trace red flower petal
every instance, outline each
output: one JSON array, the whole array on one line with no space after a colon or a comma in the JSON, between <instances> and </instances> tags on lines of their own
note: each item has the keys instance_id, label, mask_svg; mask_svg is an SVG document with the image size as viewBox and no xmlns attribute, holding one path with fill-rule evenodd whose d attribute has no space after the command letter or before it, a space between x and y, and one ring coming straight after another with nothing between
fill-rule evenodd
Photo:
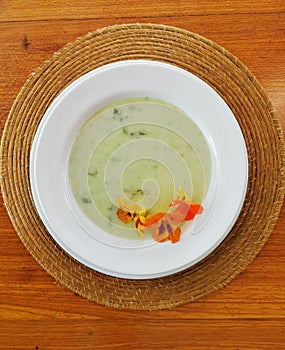
<instances>
[{"instance_id":1,"label":"red flower petal","mask_svg":"<svg viewBox=\"0 0 285 350\"><path fill-rule=\"evenodd\" d=\"M184 220L188 221L193 219L195 216L196 215L202 213L203 209L203 207L201 205L197 204L192 204L190 207Z\"/></svg>"}]
</instances>

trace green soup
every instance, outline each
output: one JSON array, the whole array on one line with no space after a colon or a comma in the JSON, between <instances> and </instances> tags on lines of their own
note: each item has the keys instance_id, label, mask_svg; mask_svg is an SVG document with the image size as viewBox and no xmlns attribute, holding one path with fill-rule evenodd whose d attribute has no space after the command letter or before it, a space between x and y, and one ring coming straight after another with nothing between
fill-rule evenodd
<instances>
[{"instance_id":1,"label":"green soup","mask_svg":"<svg viewBox=\"0 0 285 350\"><path fill-rule=\"evenodd\" d=\"M105 107L97 112L82 126L77 135L72 147L69 160L69 180L72 192L79 207L88 218L103 230L111 234L130 239L141 238L132 224L126 225L119 220L116 214L117 208L116 199L121 198L124 202L129 204L134 202L147 209L149 214L154 214L161 211L167 211L169 203L173 200L180 186L195 202L202 203L206 193L211 171L210 152L204 136L196 124L182 111L176 107L166 102L145 97L120 100Z\"/></svg>"}]
</instances>

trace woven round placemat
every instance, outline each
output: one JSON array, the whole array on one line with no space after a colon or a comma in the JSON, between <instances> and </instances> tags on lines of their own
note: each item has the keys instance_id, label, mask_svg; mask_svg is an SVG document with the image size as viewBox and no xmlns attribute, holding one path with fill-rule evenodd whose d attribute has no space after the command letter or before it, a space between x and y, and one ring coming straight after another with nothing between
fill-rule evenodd
<instances>
[{"instance_id":1,"label":"woven round placemat","mask_svg":"<svg viewBox=\"0 0 285 350\"><path fill-rule=\"evenodd\" d=\"M43 268L58 281L73 291L95 302L116 308L153 310L173 307L199 298L226 285L249 264L261 249L271 233L279 215L284 195L284 143L282 131L271 104L259 83L239 60L220 46L201 36L178 28L153 24L129 24L107 27L85 35L57 52L31 75L16 98L6 123L1 144L1 184L4 202L12 222L20 238L28 250ZM191 72L205 81L219 93L229 106L240 124L246 142L249 159L249 179L245 203L236 224L227 237L217 249L202 261L187 270L171 276L150 280L128 280L110 277L92 270L73 259L57 245L43 225L34 206L29 184L29 159L31 145L39 123L47 108L56 96L74 80L91 70L108 63L128 59L145 59L156 60L172 64Z\"/></svg>"}]
</instances>

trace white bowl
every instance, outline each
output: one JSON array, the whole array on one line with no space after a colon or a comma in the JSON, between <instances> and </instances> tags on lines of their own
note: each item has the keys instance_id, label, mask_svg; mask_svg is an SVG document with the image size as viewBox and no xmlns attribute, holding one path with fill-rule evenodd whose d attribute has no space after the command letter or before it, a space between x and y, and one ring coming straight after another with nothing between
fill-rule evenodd
<instances>
[{"instance_id":1,"label":"white bowl","mask_svg":"<svg viewBox=\"0 0 285 350\"><path fill-rule=\"evenodd\" d=\"M225 102L211 87L191 73L171 65L155 61L137 60L129 60L106 65L85 74L70 85L55 99L45 114L37 131L31 150L30 171L31 187L36 207L44 224L52 236L65 251L82 263L100 272L118 277L140 279L160 277L178 272L193 265L205 257L217 247L230 231L240 212L246 193L248 171L247 154L242 132L233 114ZM95 227L96 232L91 235L87 230L95 230L93 226L87 228L85 220L76 204L69 201L72 197L68 183L68 174L67 170L69 155L74 138L85 121L104 105L119 99L139 96L147 96L168 102L180 108L199 126L209 145L212 163L212 174L208 192L203 204L204 210L195 223L195 228L187 229L177 244L166 243L146 244L142 242L134 244L112 244L113 237ZM96 240L97 231L101 238Z\"/></svg>"}]
</instances>

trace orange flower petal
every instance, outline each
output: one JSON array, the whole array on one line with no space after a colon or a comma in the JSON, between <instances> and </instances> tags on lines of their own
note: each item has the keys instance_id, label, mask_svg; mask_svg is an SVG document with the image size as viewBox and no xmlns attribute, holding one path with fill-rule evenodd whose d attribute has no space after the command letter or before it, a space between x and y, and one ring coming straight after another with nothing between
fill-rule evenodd
<instances>
[{"instance_id":1,"label":"orange flower petal","mask_svg":"<svg viewBox=\"0 0 285 350\"><path fill-rule=\"evenodd\" d=\"M203 209L204 208L200 205L195 203L192 203L190 209L192 213L198 214L202 213Z\"/></svg>"},{"instance_id":2,"label":"orange flower petal","mask_svg":"<svg viewBox=\"0 0 285 350\"><path fill-rule=\"evenodd\" d=\"M126 224L128 224L132 221L133 217L133 214L129 212L122 210L124 209L118 208L117 211L117 216L120 220Z\"/></svg>"},{"instance_id":3,"label":"orange flower petal","mask_svg":"<svg viewBox=\"0 0 285 350\"><path fill-rule=\"evenodd\" d=\"M181 221L187 221L191 220L196 216L194 215L198 214L202 213L203 209L204 208L200 205L195 203L194 202L190 203L180 200L176 200L172 201L171 206L177 206L171 214L173 223L178 224L183 222Z\"/></svg>"},{"instance_id":4,"label":"orange flower petal","mask_svg":"<svg viewBox=\"0 0 285 350\"><path fill-rule=\"evenodd\" d=\"M164 216L165 218L166 213L162 212L158 213L154 215L151 215L146 218L144 224L145 227L149 227L153 225L158 223Z\"/></svg>"},{"instance_id":5,"label":"orange flower petal","mask_svg":"<svg viewBox=\"0 0 285 350\"><path fill-rule=\"evenodd\" d=\"M180 240L181 234L181 229L182 228L178 227L168 236L168 238L172 243L176 243Z\"/></svg>"},{"instance_id":6,"label":"orange flower petal","mask_svg":"<svg viewBox=\"0 0 285 350\"><path fill-rule=\"evenodd\" d=\"M197 204L191 204L191 205L184 220L188 221L193 219L195 216L196 215L202 213L203 209L203 207L201 205Z\"/></svg>"},{"instance_id":7,"label":"orange flower petal","mask_svg":"<svg viewBox=\"0 0 285 350\"><path fill-rule=\"evenodd\" d=\"M174 213L180 212L182 214L186 215L191 205L191 203L187 203L189 202L175 200L175 201L172 202L171 206L176 206L176 208L171 212Z\"/></svg>"},{"instance_id":8,"label":"orange flower petal","mask_svg":"<svg viewBox=\"0 0 285 350\"><path fill-rule=\"evenodd\" d=\"M154 226L152 229L152 236L155 241L160 242L164 242L168 240L169 233L168 228L169 224L165 221L163 220L162 222L155 225ZM172 230L172 228L170 225L170 229Z\"/></svg>"},{"instance_id":9,"label":"orange flower petal","mask_svg":"<svg viewBox=\"0 0 285 350\"><path fill-rule=\"evenodd\" d=\"M178 211L170 213L168 215L169 220L171 224L177 226L175 225L179 225L182 224L185 219L186 213L184 214L185 213L181 213Z\"/></svg>"}]
</instances>

